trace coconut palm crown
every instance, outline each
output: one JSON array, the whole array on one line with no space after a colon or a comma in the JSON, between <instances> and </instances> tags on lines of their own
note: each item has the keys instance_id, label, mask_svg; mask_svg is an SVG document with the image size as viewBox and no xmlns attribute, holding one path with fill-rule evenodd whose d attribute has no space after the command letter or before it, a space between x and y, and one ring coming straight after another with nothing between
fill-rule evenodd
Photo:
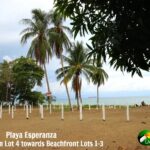
<instances>
[{"instance_id":1,"label":"coconut palm crown","mask_svg":"<svg viewBox=\"0 0 150 150\"><path fill-rule=\"evenodd\" d=\"M35 9L33 10L32 11L32 19L23 19L21 22L27 26L21 33L22 37L21 39L21 43L24 44L30 39L32 39L30 47L28 52L27 57L30 57L35 58L35 59L39 65L43 66L45 71L46 81L49 95L50 93L51 95L49 84L47 72L45 63L49 62L49 58L52 56L51 47L49 41L50 35L52 36L52 33L50 34L49 29L50 19L50 15L44 11L43 11L39 9Z\"/></svg>"},{"instance_id":2,"label":"coconut palm crown","mask_svg":"<svg viewBox=\"0 0 150 150\"><path fill-rule=\"evenodd\" d=\"M63 59L66 64L68 64L64 67L64 71L65 77L63 74L63 68L60 68L56 70L57 78L59 81L60 79L62 83L63 82L68 83L71 79L72 83L72 87L75 93L75 97L77 101L78 109L79 107L79 103L82 103L81 92L82 80L82 76L83 76L89 81L90 81L90 77L92 73L96 72L97 68L98 67L93 66L92 61L89 59L87 59L87 51L84 47L82 43L77 42L77 43L72 46L68 51L69 56L63 56Z\"/></svg>"},{"instance_id":3,"label":"coconut palm crown","mask_svg":"<svg viewBox=\"0 0 150 150\"><path fill-rule=\"evenodd\" d=\"M48 27L50 19L49 20L50 16L47 13L39 9L36 9L32 10L32 19L23 19L22 22L24 24L27 26L21 33L22 36L21 41L22 44L25 44L27 41L28 40L32 38L31 46L30 47L27 56L35 58L37 62L41 65L45 64L49 59L49 58L52 54L51 52L51 48L48 39Z\"/></svg>"}]
</instances>

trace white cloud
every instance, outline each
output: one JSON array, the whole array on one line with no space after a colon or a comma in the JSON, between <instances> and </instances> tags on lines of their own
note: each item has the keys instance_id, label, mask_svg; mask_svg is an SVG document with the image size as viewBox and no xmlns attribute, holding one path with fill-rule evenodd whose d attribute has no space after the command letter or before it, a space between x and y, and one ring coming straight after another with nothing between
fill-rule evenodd
<instances>
[{"instance_id":1,"label":"white cloud","mask_svg":"<svg viewBox=\"0 0 150 150\"><path fill-rule=\"evenodd\" d=\"M37 8L39 8L43 10L48 11L53 8L53 0L16 0L1 0L0 10L1 10L0 16L1 20L0 37L0 43L12 42L17 41L18 43L20 38L19 35L21 31L24 27L18 22L24 18L30 18L31 16L31 10Z\"/></svg>"},{"instance_id":2,"label":"white cloud","mask_svg":"<svg viewBox=\"0 0 150 150\"><path fill-rule=\"evenodd\" d=\"M4 55L3 60L6 60L8 62L12 61L12 58L9 56L5 56Z\"/></svg>"},{"instance_id":3,"label":"white cloud","mask_svg":"<svg viewBox=\"0 0 150 150\"><path fill-rule=\"evenodd\" d=\"M109 78L108 81L105 82L105 84L100 86L100 91L103 92L111 92L128 91L145 91L149 91L150 89L149 82L146 81L150 81L150 76L145 76L142 78L141 78L137 76L131 77L131 75L126 73L124 75L119 71L113 71L112 69L106 72L109 74ZM82 88L83 92L92 93L96 93L96 86L91 83L89 85L84 78L83 80L83 86Z\"/></svg>"}]
</instances>

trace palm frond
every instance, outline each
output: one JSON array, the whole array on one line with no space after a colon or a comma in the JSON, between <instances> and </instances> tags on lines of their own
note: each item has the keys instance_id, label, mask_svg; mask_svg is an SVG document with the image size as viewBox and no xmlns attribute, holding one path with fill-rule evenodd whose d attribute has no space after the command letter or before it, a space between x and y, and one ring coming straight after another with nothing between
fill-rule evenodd
<instances>
[{"instance_id":1,"label":"palm frond","mask_svg":"<svg viewBox=\"0 0 150 150\"><path fill-rule=\"evenodd\" d=\"M36 29L36 24L30 19L23 19L22 18L21 23L30 27L34 29Z\"/></svg>"},{"instance_id":2,"label":"palm frond","mask_svg":"<svg viewBox=\"0 0 150 150\"><path fill-rule=\"evenodd\" d=\"M65 83L65 84L69 82L75 73L76 70L75 67L71 67L67 72L67 74L66 72L64 78L61 82L61 83Z\"/></svg>"},{"instance_id":3,"label":"palm frond","mask_svg":"<svg viewBox=\"0 0 150 150\"><path fill-rule=\"evenodd\" d=\"M63 57L64 62L66 62L68 64L73 64L72 58L71 60L70 58L63 55L62 57Z\"/></svg>"},{"instance_id":4,"label":"palm frond","mask_svg":"<svg viewBox=\"0 0 150 150\"><path fill-rule=\"evenodd\" d=\"M33 28L29 27L28 27L23 30L22 31L20 34L20 35L23 34L31 32L35 32L35 30Z\"/></svg>"},{"instance_id":5,"label":"palm frond","mask_svg":"<svg viewBox=\"0 0 150 150\"><path fill-rule=\"evenodd\" d=\"M35 32L30 32L26 33L22 36L21 41L22 44L25 44L26 43L28 39L33 38L37 35L36 34Z\"/></svg>"},{"instance_id":6,"label":"palm frond","mask_svg":"<svg viewBox=\"0 0 150 150\"><path fill-rule=\"evenodd\" d=\"M56 76L57 80L61 80L62 79L63 81L64 77L64 74L65 76L70 68L69 66L65 66L67 67L57 69L55 72L57 76L57 78Z\"/></svg>"},{"instance_id":7,"label":"palm frond","mask_svg":"<svg viewBox=\"0 0 150 150\"><path fill-rule=\"evenodd\" d=\"M64 71L63 70L63 69L66 70L70 68L70 66L65 66L65 67L57 69L55 72L57 74Z\"/></svg>"},{"instance_id":8,"label":"palm frond","mask_svg":"<svg viewBox=\"0 0 150 150\"><path fill-rule=\"evenodd\" d=\"M102 84L106 83L105 82L108 78L108 74L101 68L97 67L97 69L95 73L93 73L91 77L94 84L97 84L99 86Z\"/></svg>"}]
</instances>

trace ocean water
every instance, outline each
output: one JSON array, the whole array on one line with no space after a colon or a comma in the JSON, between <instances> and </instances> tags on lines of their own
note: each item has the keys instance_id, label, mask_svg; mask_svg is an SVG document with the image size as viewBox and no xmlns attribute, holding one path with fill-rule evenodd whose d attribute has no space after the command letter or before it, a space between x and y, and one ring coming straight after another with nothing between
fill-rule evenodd
<instances>
[{"instance_id":1,"label":"ocean water","mask_svg":"<svg viewBox=\"0 0 150 150\"><path fill-rule=\"evenodd\" d=\"M100 97L99 100L100 106L101 104L110 105L132 105L136 104L140 105L143 100L146 104L150 104L150 96L148 97L102 97L104 98ZM87 104L96 105L97 103L97 99L95 98L83 98L83 104ZM62 103L66 104L68 103L67 100L64 99L60 100L62 99L57 99L55 103L58 104ZM76 101L74 100L71 101L73 102L71 103L76 104Z\"/></svg>"}]
</instances>

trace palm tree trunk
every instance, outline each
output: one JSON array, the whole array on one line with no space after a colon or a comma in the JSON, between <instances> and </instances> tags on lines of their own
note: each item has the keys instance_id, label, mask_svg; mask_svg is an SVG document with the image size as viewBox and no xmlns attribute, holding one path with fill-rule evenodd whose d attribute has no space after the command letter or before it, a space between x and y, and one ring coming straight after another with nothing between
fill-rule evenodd
<instances>
[{"instance_id":1,"label":"palm tree trunk","mask_svg":"<svg viewBox=\"0 0 150 150\"><path fill-rule=\"evenodd\" d=\"M97 84L97 110L99 107L99 86Z\"/></svg>"},{"instance_id":2,"label":"palm tree trunk","mask_svg":"<svg viewBox=\"0 0 150 150\"><path fill-rule=\"evenodd\" d=\"M82 100L81 93L80 94L80 102L82 105Z\"/></svg>"},{"instance_id":3,"label":"palm tree trunk","mask_svg":"<svg viewBox=\"0 0 150 150\"><path fill-rule=\"evenodd\" d=\"M78 102L80 99L80 104L79 107L82 103L82 99L80 91L79 92L79 98Z\"/></svg>"},{"instance_id":4,"label":"palm tree trunk","mask_svg":"<svg viewBox=\"0 0 150 150\"><path fill-rule=\"evenodd\" d=\"M83 81L79 80L79 95L81 105L82 103L81 90L82 82ZM80 79L80 78L79 77L79 79Z\"/></svg>"},{"instance_id":5,"label":"palm tree trunk","mask_svg":"<svg viewBox=\"0 0 150 150\"><path fill-rule=\"evenodd\" d=\"M49 84L47 72L46 65L44 63L44 69L46 81L48 93L51 93ZM50 99L48 99L49 101L50 103Z\"/></svg>"},{"instance_id":6,"label":"palm tree trunk","mask_svg":"<svg viewBox=\"0 0 150 150\"><path fill-rule=\"evenodd\" d=\"M77 97L77 108L79 111L79 97Z\"/></svg>"},{"instance_id":7,"label":"palm tree trunk","mask_svg":"<svg viewBox=\"0 0 150 150\"><path fill-rule=\"evenodd\" d=\"M79 93L80 102L82 105L82 99L81 94L81 90L80 88Z\"/></svg>"},{"instance_id":8,"label":"palm tree trunk","mask_svg":"<svg viewBox=\"0 0 150 150\"><path fill-rule=\"evenodd\" d=\"M71 111L72 111L71 99L70 98L68 87L67 83L64 83L65 85L66 90L68 99L69 106ZM64 68L64 67L62 55L61 53L60 60L61 58L61 63L63 70L63 74L65 77Z\"/></svg>"}]
</instances>

